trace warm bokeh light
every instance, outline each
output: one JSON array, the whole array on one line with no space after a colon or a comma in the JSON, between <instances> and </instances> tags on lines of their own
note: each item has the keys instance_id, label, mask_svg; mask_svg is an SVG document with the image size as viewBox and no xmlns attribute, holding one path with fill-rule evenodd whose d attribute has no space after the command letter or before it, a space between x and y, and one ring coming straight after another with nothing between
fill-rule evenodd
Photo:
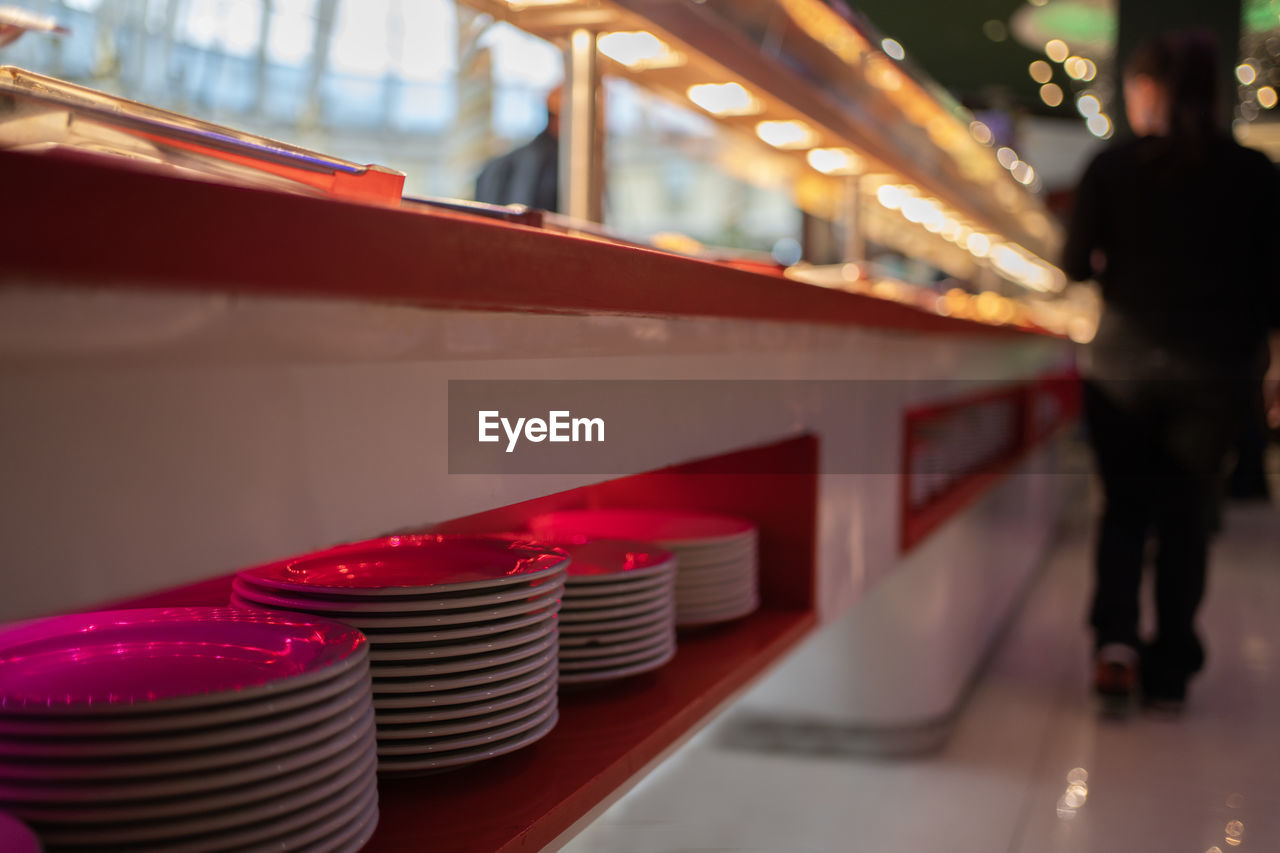
<instances>
[{"instance_id":1,"label":"warm bokeh light","mask_svg":"<svg viewBox=\"0 0 1280 853\"><path fill-rule=\"evenodd\" d=\"M1047 83L1040 88L1040 94L1041 98L1045 104L1051 107L1056 107L1062 104L1064 97L1063 91L1057 84L1051 83Z\"/></svg>"},{"instance_id":2,"label":"warm bokeh light","mask_svg":"<svg viewBox=\"0 0 1280 853\"><path fill-rule=\"evenodd\" d=\"M1013 164L1019 159L1016 154L1011 148L1005 147L1001 147L997 152L997 159L1001 166L1007 169L1012 168Z\"/></svg>"},{"instance_id":3,"label":"warm bokeh light","mask_svg":"<svg viewBox=\"0 0 1280 853\"><path fill-rule=\"evenodd\" d=\"M1042 84L1048 83L1052 78L1053 73L1052 68L1047 62L1038 59L1030 63L1028 70L1030 75L1035 82Z\"/></svg>"},{"instance_id":4,"label":"warm bokeh light","mask_svg":"<svg viewBox=\"0 0 1280 853\"><path fill-rule=\"evenodd\" d=\"M905 56L905 51L899 42L891 38L884 38L881 43L882 48L887 55L896 60L902 60Z\"/></svg>"},{"instance_id":5,"label":"warm bokeh light","mask_svg":"<svg viewBox=\"0 0 1280 853\"><path fill-rule=\"evenodd\" d=\"M979 233L971 233L966 242L966 246L971 254L981 258L986 256L990 250L991 246L990 240L986 235Z\"/></svg>"},{"instance_id":6,"label":"warm bokeh light","mask_svg":"<svg viewBox=\"0 0 1280 853\"><path fill-rule=\"evenodd\" d=\"M1066 43L1060 39L1052 39L1045 44L1045 54L1052 60L1060 63L1066 60L1069 54L1069 49Z\"/></svg>"},{"instance_id":7,"label":"warm bokeh light","mask_svg":"<svg viewBox=\"0 0 1280 853\"><path fill-rule=\"evenodd\" d=\"M1010 171L1015 179L1020 183L1024 185L1030 185L1035 177L1035 171L1031 166L1023 161L1019 160Z\"/></svg>"},{"instance_id":8,"label":"warm bokeh light","mask_svg":"<svg viewBox=\"0 0 1280 853\"><path fill-rule=\"evenodd\" d=\"M809 125L802 121L796 120L788 121L761 121L756 126L756 133L759 138L773 147L786 149L809 148L818 142L818 135Z\"/></svg>"},{"instance_id":9,"label":"warm bokeh light","mask_svg":"<svg viewBox=\"0 0 1280 853\"><path fill-rule=\"evenodd\" d=\"M890 210L897 210L901 208L904 200L904 193L900 187L890 184L881 185L877 190L877 199L882 206Z\"/></svg>"},{"instance_id":10,"label":"warm bokeh light","mask_svg":"<svg viewBox=\"0 0 1280 853\"><path fill-rule=\"evenodd\" d=\"M978 142L985 145L991 144L994 138L991 130L987 125L979 121L972 121L969 127L972 137Z\"/></svg>"},{"instance_id":11,"label":"warm bokeh light","mask_svg":"<svg viewBox=\"0 0 1280 853\"><path fill-rule=\"evenodd\" d=\"M666 43L649 32L639 31L630 32L614 32L601 35L598 41L599 51L606 56L630 68L638 70L647 68L668 67L679 65L685 61L683 55L673 50Z\"/></svg>"},{"instance_id":12,"label":"warm bokeh light","mask_svg":"<svg viewBox=\"0 0 1280 853\"><path fill-rule=\"evenodd\" d=\"M689 87L686 94L693 103L710 113L717 116L749 115L759 113L762 107L758 99L737 82L720 84L700 84Z\"/></svg>"},{"instance_id":13,"label":"warm bokeh light","mask_svg":"<svg viewBox=\"0 0 1280 853\"><path fill-rule=\"evenodd\" d=\"M1256 94L1258 102L1264 109L1273 109L1277 104L1277 92L1272 86L1264 86L1259 88Z\"/></svg>"},{"instance_id":14,"label":"warm bokeh light","mask_svg":"<svg viewBox=\"0 0 1280 853\"><path fill-rule=\"evenodd\" d=\"M1237 66L1235 70L1237 79L1244 85L1252 85L1257 79L1257 72L1255 67L1248 61Z\"/></svg>"},{"instance_id":15,"label":"warm bokeh light","mask_svg":"<svg viewBox=\"0 0 1280 853\"><path fill-rule=\"evenodd\" d=\"M1079 80L1083 78L1087 68L1086 64L1086 60L1079 56L1071 55L1063 63L1065 72L1073 79Z\"/></svg>"},{"instance_id":16,"label":"warm bokeh light","mask_svg":"<svg viewBox=\"0 0 1280 853\"><path fill-rule=\"evenodd\" d=\"M861 157L855 152L847 148L814 148L808 152L806 158L810 166L820 172L830 175L851 175L859 173L864 168L864 163Z\"/></svg>"}]
</instances>

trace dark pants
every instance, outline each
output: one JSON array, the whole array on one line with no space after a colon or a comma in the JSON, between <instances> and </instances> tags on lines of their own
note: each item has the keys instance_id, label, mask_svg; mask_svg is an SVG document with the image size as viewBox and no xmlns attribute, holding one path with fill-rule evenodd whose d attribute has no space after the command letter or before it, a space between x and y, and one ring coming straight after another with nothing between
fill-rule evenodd
<instances>
[{"instance_id":1,"label":"dark pants","mask_svg":"<svg viewBox=\"0 0 1280 853\"><path fill-rule=\"evenodd\" d=\"M1144 676L1179 684L1204 665L1204 650L1193 623L1205 589L1207 560L1225 457L1236 429L1246 387L1239 381L1127 380L1084 384L1085 413L1105 496L1096 552L1096 586L1090 617L1097 644L1120 643L1139 648L1139 590L1148 535L1155 537L1155 586L1157 634L1143 654Z\"/></svg>"}]
</instances>

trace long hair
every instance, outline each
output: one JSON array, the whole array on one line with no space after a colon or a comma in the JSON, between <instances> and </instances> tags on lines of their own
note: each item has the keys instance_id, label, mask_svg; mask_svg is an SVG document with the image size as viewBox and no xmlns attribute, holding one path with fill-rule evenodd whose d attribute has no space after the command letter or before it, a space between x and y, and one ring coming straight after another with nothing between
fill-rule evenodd
<instances>
[{"instance_id":1,"label":"long hair","mask_svg":"<svg viewBox=\"0 0 1280 853\"><path fill-rule=\"evenodd\" d=\"M1201 145L1218 132L1219 125L1220 95L1217 45L1212 35L1203 30L1183 33L1169 33L1143 44L1132 53L1125 67L1125 76L1147 75L1167 92L1169 107L1169 134L1174 140Z\"/></svg>"}]
</instances>

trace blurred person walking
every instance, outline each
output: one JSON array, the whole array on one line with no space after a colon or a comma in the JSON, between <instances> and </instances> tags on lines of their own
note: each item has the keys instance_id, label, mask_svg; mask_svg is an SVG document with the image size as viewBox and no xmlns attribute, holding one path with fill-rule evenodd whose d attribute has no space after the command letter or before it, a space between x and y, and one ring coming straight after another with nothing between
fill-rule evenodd
<instances>
[{"instance_id":1,"label":"blurred person walking","mask_svg":"<svg viewBox=\"0 0 1280 853\"><path fill-rule=\"evenodd\" d=\"M1073 280L1098 279L1105 307L1097 334L1083 358L1085 413L1105 500L1098 531L1094 596L1089 616L1095 639L1094 688L1109 708L1126 707L1138 689L1149 704L1181 708L1189 679L1204 666L1205 652L1194 623L1205 589L1209 545L1226 455L1257 390L1257 361L1270 329L1280 328L1280 279L1273 241L1280 232L1280 180L1264 155L1242 147L1220 129L1216 49L1210 36L1193 33L1165 35L1136 50L1124 69L1125 110L1134 135L1101 152L1088 167L1079 186L1064 253L1064 270ZM1145 646L1139 637L1140 587L1148 534L1155 536L1155 634ZM1272 333L1273 373L1280 365L1280 338Z\"/></svg>"},{"instance_id":2,"label":"blurred person walking","mask_svg":"<svg viewBox=\"0 0 1280 853\"><path fill-rule=\"evenodd\" d=\"M488 162L482 169L476 181L475 201L493 204L523 204L532 208L555 212L559 210L559 119L562 94L562 88L557 86L546 97L547 121L544 130L527 143Z\"/></svg>"}]
</instances>

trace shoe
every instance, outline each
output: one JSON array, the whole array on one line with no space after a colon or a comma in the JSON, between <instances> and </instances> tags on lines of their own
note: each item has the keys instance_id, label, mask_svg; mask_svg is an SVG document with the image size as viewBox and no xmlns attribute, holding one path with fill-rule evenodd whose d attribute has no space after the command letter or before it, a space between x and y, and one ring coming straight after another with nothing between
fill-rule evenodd
<instances>
[{"instance_id":1,"label":"shoe","mask_svg":"<svg viewBox=\"0 0 1280 853\"><path fill-rule=\"evenodd\" d=\"M1180 713L1185 709L1188 677L1161 670L1144 668L1142 680L1142 702L1145 708L1164 714L1175 715Z\"/></svg>"},{"instance_id":2,"label":"shoe","mask_svg":"<svg viewBox=\"0 0 1280 853\"><path fill-rule=\"evenodd\" d=\"M1127 710L1138 686L1138 652L1132 646L1116 643L1108 643L1099 648L1094 661L1094 691L1103 703L1103 711L1110 714L1122 713Z\"/></svg>"}]
</instances>

